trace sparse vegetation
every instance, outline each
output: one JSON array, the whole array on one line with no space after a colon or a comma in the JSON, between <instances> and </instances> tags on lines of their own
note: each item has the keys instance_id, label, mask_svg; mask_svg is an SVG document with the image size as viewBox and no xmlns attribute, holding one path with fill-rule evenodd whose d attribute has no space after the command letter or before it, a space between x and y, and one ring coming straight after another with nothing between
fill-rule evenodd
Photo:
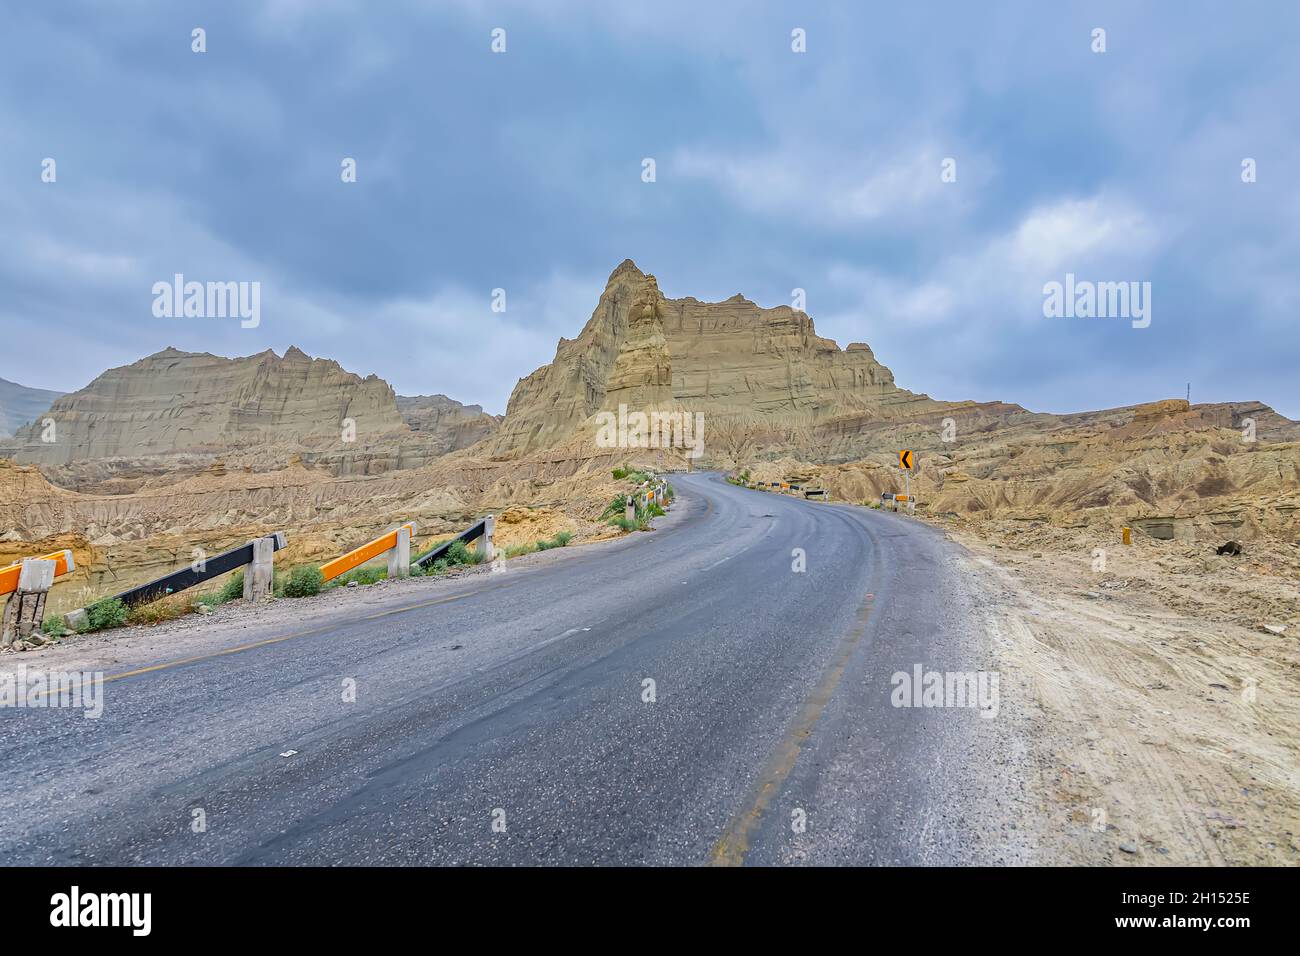
<instances>
[{"instance_id":1,"label":"sparse vegetation","mask_svg":"<svg viewBox=\"0 0 1300 956\"><path fill-rule=\"evenodd\" d=\"M541 551L565 547L572 538L572 533L567 531L559 531L551 539L543 539L536 542L536 550Z\"/></svg>"},{"instance_id":2,"label":"sparse vegetation","mask_svg":"<svg viewBox=\"0 0 1300 956\"><path fill-rule=\"evenodd\" d=\"M551 539L540 539L531 543L521 544L508 547L505 551L507 559L532 553L565 547L572 540L573 534L568 531L559 531Z\"/></svg>"},{"instance_id":3,"label":"sparse vegetation","mask_svg":"<svg viewBox=\"0 0 1300 956\"><path fill-rule=\"evenodd\" d=\"M455 540L449 548L444 558L447 566L470 565L481 564L485 556L483 551L473 550L462 540Z\"/></svg>"},{"instance_id":4,"label":"sparse vegetation","mask_svg":"<svg viewBox=\"0 0 1300 956\"><path fill-rule=\"evenodd\" d=\"M611 517L623 515L625 512L628 496L625 494L621 494L614 497L609 505L601 514L599 520L603 521Z\"/></svg>"},{"instance_id":5,"label":"sparse vegetation","mask_svg":"<svg viewBox=\"0 0 1300 956\"><path fill-rule=\"evenodd\" d=\"M216 592L217 604L223 603L243 597L244 579L244 571L235 571L227 580L220 589Z\"/></svg>"},{"instance_id":6,"label":"sparse vegetation","mask_svg":"<svg viewBox=\"0 0 1300 956\"><path fill-rule=\"evenodd\" d=\"M92 632L105 629L124 626L127 622L128 610L119 598L114 597L97 602L86 608L87 616L82 632Z\"/></svg>"},{"instance_id":7,"label":"sparse vegetation","mask_svg":"<svg viewBox=\"0 0 1300 956\"><path fill-rule=\"evenodd\" d=\"M191 602L185 595L176 594L127 609L125 623L132 626L153 625L181 617L191 611Z\"/></svg>"},{"instance_id":8,"label":"sparse vegetation","mask_svg":"<svg viewBox=\"0 0 1300 956\"><path fill-rule=\"evenodd\" d=\"M47 635L57 637L69 633L60 615L47 615L42 622L41 631Z\"/></svg>"},{"instance_id":9,"label":"sparse vegetation","mask_svg":"<svg viewBox=\"0 0 1300 956\"><path fill-rule=\"evenodd\" d=\"M282 591L284 597L295 598L314 595L319 593L323 585L323 576L319 567L312 565L300 565L291 571Z\"/></svg>"},{"instance_id":10,"label":"sparse vegetation","mask_svg":"<svg viewBox=\"0 0 1300 956\"><path fill-rule=\"evenodd\" d=\"M333 579L325 585L325 589L332 589L338 587L345 587L352 581L356 581L359 586L367 586L387 578L387 567L376 566L365 566L354 569ZM411 573L416 573L417 569L413 568ZM418 573L423 573L421 568Z\"/></svg>"}]
</instances>

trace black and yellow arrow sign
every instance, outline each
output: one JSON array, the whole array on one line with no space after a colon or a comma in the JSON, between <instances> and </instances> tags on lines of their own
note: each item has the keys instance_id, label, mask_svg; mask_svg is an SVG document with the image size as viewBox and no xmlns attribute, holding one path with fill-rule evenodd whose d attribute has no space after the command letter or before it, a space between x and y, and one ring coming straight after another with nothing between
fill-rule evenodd
<instances>
[{"instance_id":1,"label":"black and yellow arrow sign","mask_svg":"<svg viewBox=\"0 0 1300 956\"><path fill-rule=\"evenodd\" d=\"M910 450L899 450L899 465L901 469L913 469L913 452Z\"/></svg>"}]
</instances>

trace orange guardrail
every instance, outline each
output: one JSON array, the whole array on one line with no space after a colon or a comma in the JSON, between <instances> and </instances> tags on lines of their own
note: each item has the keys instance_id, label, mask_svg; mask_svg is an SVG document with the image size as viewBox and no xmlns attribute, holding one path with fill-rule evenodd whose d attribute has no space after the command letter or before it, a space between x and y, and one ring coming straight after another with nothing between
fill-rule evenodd
<instances>
[{"instance_id":1,"label":"orange guardrail","mask_svg":"<svg viewBox=\"0 0 1300 956\"><path fill-rule=\"evenodd\" d=\"M353 569L395 547L397 543L398 531L402 528L409 528L413 539L416 532L415 522L407 522L398 529L389 532L372 541L367 543L340 557L321 565L323 580L328 581Z\"/></svg>"},{"instance_id":2,"label":"orange guardrail","mask_svg":"<svg viewBox=\"0 0 1300 956\"><path fill-rule=\"evenodd\" d=\"M17 589L21 572L21 561L0 569L0 595L9 594ZM49 560L56 562L55 577L75 571L75 564L72 553L69 549L42 556L39 560Z\"/></svg>"}]
</instances>

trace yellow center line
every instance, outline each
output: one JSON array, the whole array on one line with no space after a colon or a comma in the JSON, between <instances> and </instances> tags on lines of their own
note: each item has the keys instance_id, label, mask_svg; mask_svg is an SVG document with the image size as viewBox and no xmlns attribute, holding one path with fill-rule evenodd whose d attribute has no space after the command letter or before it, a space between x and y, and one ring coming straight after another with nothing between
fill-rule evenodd
<instances>
[{"instance_id":1,"label":"yellow center line","mask_svg":"<svg viewBox=\"0 0 1300 956\"><path fill-rule=\"evenodd\" d=\"M837 654L808 698L798 718L777 745L759 777L759 782L747 807L732 818L710 853L709 866L743 866L752 832L768 809L796 764L804 742L810 735L843 677L851 654L866 630L865 609L859 624L843 642ZM875 595L867 594L866 602L868 609Z\"/></svg>"}]
</instances>

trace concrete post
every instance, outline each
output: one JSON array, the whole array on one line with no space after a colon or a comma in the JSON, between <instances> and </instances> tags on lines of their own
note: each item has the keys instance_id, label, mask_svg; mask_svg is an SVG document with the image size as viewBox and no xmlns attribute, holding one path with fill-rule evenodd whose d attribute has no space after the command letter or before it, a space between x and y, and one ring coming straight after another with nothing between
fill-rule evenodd
<instances>
[{"instance_id":1,"label":"concrete post","mask_svg":"<svg viewBox=\"0 0 1300 956\"><path fill-rule=\"evenodd\" d=\"M0 647L9 647L17 640L25 639L35 630L40 629L47 593L55 578L55 562L51 560L33 559L23 559L21 567L18 586L6 604L0 623Z\"/></svg>"},{"instance_id":2,"label":"concrete post","mask_svg":"<svg viewBox=\"0 0 1300 956\"><path fill-rule=\"evenodd\" d=\"M388 550L388 558L387 575L389 579L402 578L408 577L410 572L410 554L411 532L409 527L402 527L397 530L397 542L394 548Z\"/></svg>"},{"instance_id":3,"label":"concrete post","mask_svg":"<svg viewBox=\"0 0 1300 956\"><path fill-rule=\"evenodd\" d=\"M265 600L272 594L274 583L274 539L270 537L263 537L251 541L253 548L253 561L244 568L243 595L244 600L253 602Z\"/></svg>"},{"instance_id":4,"label":"concrete post","mask_svg":"<svg viewBox=\"0 0 1300 956\"><path fill-rule=\"evenodd\" d=\"M625 519L629 521L634 521L636 507L634 498L630 495L626 497L625 508Z\"/></svg>"},{"instance_id":5,"label":"concrete post","mask_svg":"<svg viewBox=\"0 0 1300 956\"><path fill-rule=\"evenodd\" d=\"M478 548L484 556L484 560L490 562L495 558L494 541L495 517L489 514L484 520L484 534L479 543Z\"/></svg>"}]
</instances>

